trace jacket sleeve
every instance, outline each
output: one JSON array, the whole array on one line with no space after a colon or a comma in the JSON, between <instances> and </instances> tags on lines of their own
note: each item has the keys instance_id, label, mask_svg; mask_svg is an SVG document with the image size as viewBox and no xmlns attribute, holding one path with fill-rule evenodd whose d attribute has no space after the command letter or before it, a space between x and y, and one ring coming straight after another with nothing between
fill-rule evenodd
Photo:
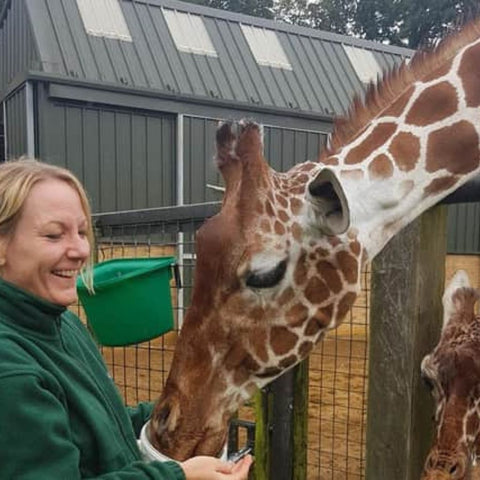
<instances>
[{"instance_id":1,"label":"jacket sleeve","mask_svg":"<svg viewBox=\"0 0 480 480\"><path fill-rule=\"evenodd\" d=\"M135 407L126 407L131 420L136 437L139 438L141 430L143 426L150 418L153 408L154 404L151 402L141 402Z\"/></svg>"},{"instance_id":2,"label":"jacket sleeve","mask_svg":"<svg viewBox=\"0 0 480 480\"><path fill-rule=\"evenodd\" d=\"M13 373L0 373L0 425L2 426L0 436L0 468L2 477L21 480L37 480L41 478L79 480L83 478L79 468L80 453L73 440L74 435L70 428L68 418L68 408L61 398L47 387L44 380L35 373L27 370ZM100 480L185 480L185 476L180 466L173 462L162 463L158 462L145 463L140 461L136 461L121 469L95 477Z\"/></svg>"}]
</instances>

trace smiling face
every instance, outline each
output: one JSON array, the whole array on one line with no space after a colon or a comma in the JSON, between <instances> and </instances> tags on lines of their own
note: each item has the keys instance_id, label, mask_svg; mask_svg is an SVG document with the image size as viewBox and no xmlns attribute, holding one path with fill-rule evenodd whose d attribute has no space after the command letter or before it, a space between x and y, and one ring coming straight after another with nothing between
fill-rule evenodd
<instances>
[{"instance_id":1,"label":"smiling face","mask_svg":"<svg viewBox=\"0 0 480 480\"><path fill-rule=\"evenodd\" d=\"M25 202L13 232L3 239L3 257L5 262L1 271L2 278L45 300L60 305L67 306L77 301L76 279L79 272L89 257L90 247L87 235L87 219L78 192L65 181L51 178L39 181L32 188Z\"/></svg>"}]
</instances>

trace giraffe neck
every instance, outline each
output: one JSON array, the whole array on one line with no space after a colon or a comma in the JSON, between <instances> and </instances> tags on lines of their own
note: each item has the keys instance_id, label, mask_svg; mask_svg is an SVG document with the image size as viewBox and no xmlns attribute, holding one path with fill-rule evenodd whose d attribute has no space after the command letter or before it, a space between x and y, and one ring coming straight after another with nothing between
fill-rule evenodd
<instances>
[{"instance_id":1,"label":"giraffe neck","mask_svg":"<svg viewBox=\"0 0 480 480\"><path fill-rule=\"evenodd\" d=\"M480 172L479 140L480 136L480 86L478 79L480 72L480 40L476 40L462 48L434 71L409 84L393 103L370 121L357 137L323 160L335 170L342 182L351 210L351 224L358 232L358 237L368 253L369 258L373 258L393 236L419 215Z\"/></svg>"}]
</instances>

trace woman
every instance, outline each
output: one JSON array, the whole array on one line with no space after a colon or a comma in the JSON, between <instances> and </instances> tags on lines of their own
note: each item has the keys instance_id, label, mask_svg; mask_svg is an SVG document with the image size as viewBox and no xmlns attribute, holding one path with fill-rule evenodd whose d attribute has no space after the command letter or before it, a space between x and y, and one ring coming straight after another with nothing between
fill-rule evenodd
<instances>
[{"instance_id":1,"label":"woman","mask_svg":"<svg viewBox=\"0 0 480 480\"><path fill-rule=\"evenodd\" d=\"M77 300L76 277L82 271L87 285L92 286L92 256L93 234L88 199L79 181L69 171L32 160L20 160L0 165L0 468L0 477L7 479L52 479L67 480L87 478L123 479L214 480L241 480L247 478L251 456L233 466L212 457L196 457L179 464L175 462L142 462L136 440L142 425L150 416L151 404L141 404L136 408L126 409L108 373L102 358L82 323L66 308Z\"/></svg>"}]
</instances>

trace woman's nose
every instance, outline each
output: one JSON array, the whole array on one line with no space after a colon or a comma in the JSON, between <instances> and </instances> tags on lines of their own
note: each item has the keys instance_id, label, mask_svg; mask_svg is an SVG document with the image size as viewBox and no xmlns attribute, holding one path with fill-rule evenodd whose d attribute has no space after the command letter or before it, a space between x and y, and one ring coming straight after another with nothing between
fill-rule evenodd
<instances>
[{"instance_id":1,"label":"woman's nose","mask_svg":"<svg viewBox=\"0 0 480 480\"><path fill-rule=\"evenodd\" d=\"M87 238L79 235L74 235L69 244L68 248L67 253L70 258L75 258L86 259L89 255L90 251L90 247L89 242Z\"/></svg>"}]
</instances>

